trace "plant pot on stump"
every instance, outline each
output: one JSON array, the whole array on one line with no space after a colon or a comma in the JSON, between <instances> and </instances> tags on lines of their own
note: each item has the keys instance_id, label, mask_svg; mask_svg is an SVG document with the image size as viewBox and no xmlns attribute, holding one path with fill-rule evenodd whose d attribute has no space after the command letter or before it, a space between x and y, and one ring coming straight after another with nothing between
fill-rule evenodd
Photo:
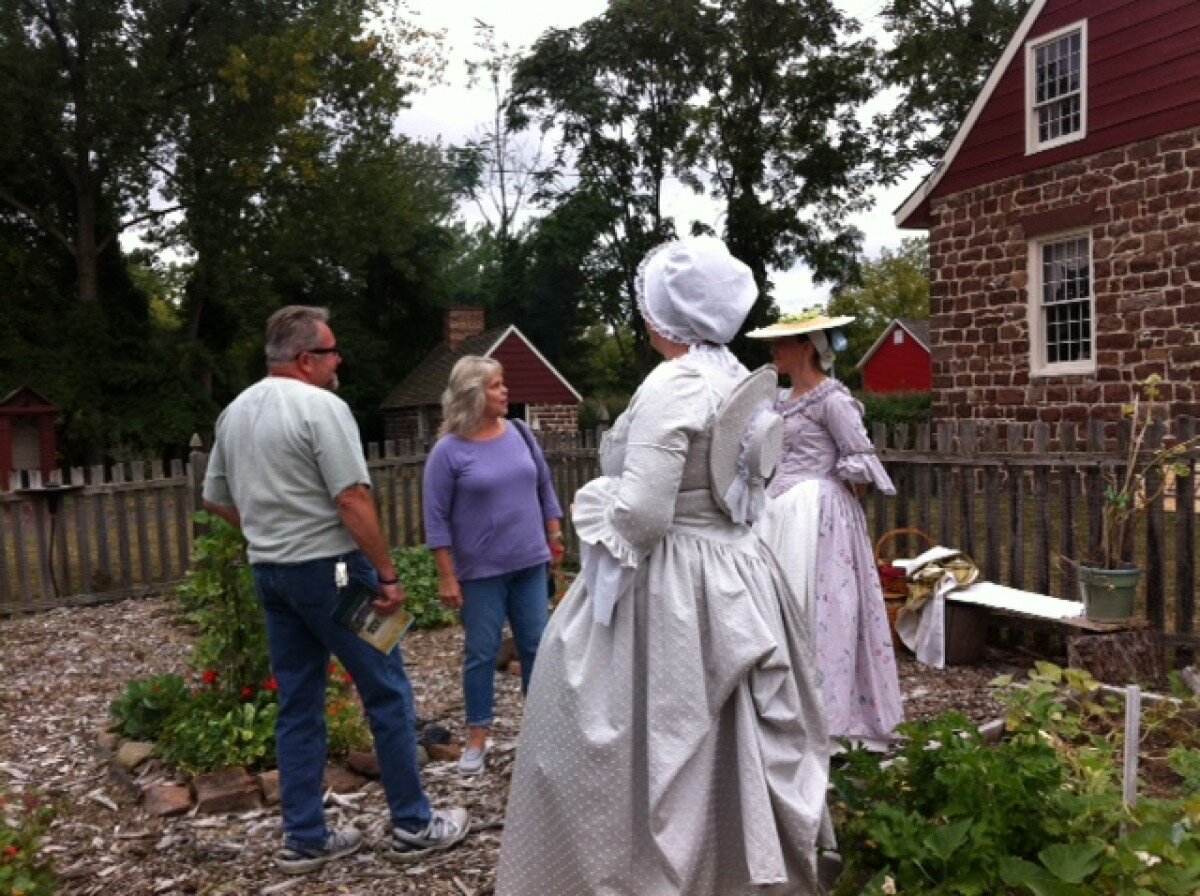
<instances>
[{"instance_id":1,"label":"plant pot on stump","mask_svg":"<svg viewBox=\"0 0 1200 896\"><path fill-rule=\"evenodd\" d=\"M1133 615L1136 595L1141 573L1139 568L1132 566L1116 569L1095 568L1081 565L1079 569L1080 590L1086 618L1093 622L1110 623L1120 623L1128 621Z\"/></svg>"}]
</instances>

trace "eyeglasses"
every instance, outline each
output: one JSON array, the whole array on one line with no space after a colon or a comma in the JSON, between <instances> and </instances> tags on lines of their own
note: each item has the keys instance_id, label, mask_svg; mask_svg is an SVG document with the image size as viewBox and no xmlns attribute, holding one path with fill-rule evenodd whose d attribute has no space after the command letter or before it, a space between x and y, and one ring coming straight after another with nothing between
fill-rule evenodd
<instances>
[{"instance_id":1,"label":"eyeglasses","mask_svg":"<svg viewBox=\"0 0 1200 896\"><path fill-rule=\"evenodd\" d=\"M297 360L302 354L321 355L335 355L340 358L341 354L339 347L335 346L330 347L307 349L296 356Z\"/></svg>"}]
</instances>

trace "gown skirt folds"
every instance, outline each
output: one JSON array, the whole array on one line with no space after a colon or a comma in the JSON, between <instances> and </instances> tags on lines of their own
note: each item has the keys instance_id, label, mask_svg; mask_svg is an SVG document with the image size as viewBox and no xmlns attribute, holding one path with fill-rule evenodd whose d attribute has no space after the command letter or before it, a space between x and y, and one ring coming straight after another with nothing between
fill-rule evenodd
<instances>
[{"instance_id":1,"label":"gown skirt folds","mask_svg":"<svg viewBox=\"0 0 1200 896\"><path fill-rule=\"evenodd\" d=\"M861 407L838 381L828 380L796 403L778 403L784 415L784 456L767 492L772 498L756 527L779 561L812 629L817 673L831 737L876 742L888 740L904 716L892 638L864 511L846 484L868 483L889 495L895 491L862 426Z\"/></svg>"},{"instance_id":2,"label":"gown skirt folds","mask_svg":"<svg viewBox=\"0 0 1200 896\"><path fill-rule=\"evenodd\" d=\"M830 747L816 683L807 623L777 563L748 526L735 524L716 504L707 486L707 432L714 400L682 363L661 364L635 396L600 450L603 475L577 492L571 514L583 544L603 546L627 578L609 619L588 590L588 563L552 616L543 638L528 695L513 773L495 893L500 896L807 896L824 892L817 883L816 845L833 846L825 804ZM718 379L717 403L737 379Z\"/></svg>"}]
</instances>

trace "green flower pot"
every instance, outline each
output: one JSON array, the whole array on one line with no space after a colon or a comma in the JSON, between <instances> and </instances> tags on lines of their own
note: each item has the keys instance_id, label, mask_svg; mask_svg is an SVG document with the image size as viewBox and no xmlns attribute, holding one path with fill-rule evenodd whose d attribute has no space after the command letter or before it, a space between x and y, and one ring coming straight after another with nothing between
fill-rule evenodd
<instances>
[{"instance_id":1,"label":"green flower pot","mask_svg":"<svg viewBox=\"0 0 1200 896\"><path fill-rule=\"evenodd\" d=\"M1103 569L1080 566L1080 589L1086 617L1091 621L1117 623L1126 621L1133 616L1136 595L1141 573L1140 569L1133 567L1118 569Z\"/></svg>"}]
</instances>

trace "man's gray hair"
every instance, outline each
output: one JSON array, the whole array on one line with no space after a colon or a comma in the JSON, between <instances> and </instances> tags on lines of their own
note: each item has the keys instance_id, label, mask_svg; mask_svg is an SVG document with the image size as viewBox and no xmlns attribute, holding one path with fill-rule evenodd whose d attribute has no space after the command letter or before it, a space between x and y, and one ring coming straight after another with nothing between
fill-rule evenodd
<instances>
[{"instance_id":1,"label":"man's gray hair","mask_svg":"<svg viewBox=\"0 0 1200 896\"><path fill-rule=\"evenodd\" d=\"M443 421L438 431L439 436L450 434L467 436L481 420L485 405L485 391L487 383L491 376L502 370L502 365L495 360L468 354L457 361L451 371L447 386L442 395Z\"/></svg>"},{"instance_id":2,"label":"man's gray hair","mask_svg":"<svg viewBox=\"0 0 1200 896\"><path fill-rule=\"evenodd\" d=\"M318 336L318 325L329 321L329 312L327 308L315 306L291 305L279 309L271 315L267 322L265 354L268 366L290 363L301 353L315 347Z\"/></svg>"}]
</instances>

